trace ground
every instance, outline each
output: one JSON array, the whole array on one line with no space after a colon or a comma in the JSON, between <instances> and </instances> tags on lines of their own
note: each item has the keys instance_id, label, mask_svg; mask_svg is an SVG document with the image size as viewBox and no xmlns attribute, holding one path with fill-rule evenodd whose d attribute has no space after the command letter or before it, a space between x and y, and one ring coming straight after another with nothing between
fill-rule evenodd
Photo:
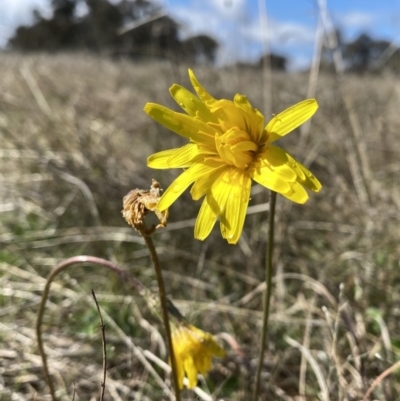
<instances>
[{"instance_id":1,"label":"ground","mask_svg":"<svg viewBox=\"0 0 400 401\"><path fill-rule=\"evenodd\" d=\"M187 67L166 61L148 62L117 61L81 54L23 56L14 54L0 55L0 157L0 400L49 400L38 349L35 328L38 307L48 273L64 259L79 255L91 255L108 259L127 270L151 289L155 289L155 277L144 241L121 217L122 197L134 188L149 189L153 177L165 188L179 172L147 169L146 158L153 152L181 145L186 141L156 124L142 111L146 101L177 108L167 90L174 82L189 87ZM278 196L272 308L267 355L263 371L262 400L360 400L377 377L400 359L400 229L400 188L398 152L400 148L400 86L396 77L385 73L372 75L317 75L316 98L320 107L310 124L289 135L278 143L314 171L324 188L304 205L295 205ZM154 234L169 297L192 324L217 335L228 356L215 360L211 373L198 385L215 400L249 401L258 357L267 235L267 215L268 190L254 185L244 233L238 246L227 245L216 227L204 243L193 239L193 223L201 202L193 202L186 192L171 209L167 227ZM106 400L169 400L164 383L171 384L161 362L167 360L163 330L134 289L110 271L94 265L78 263L59 275L52 285L42 328L50 368L59 399L98 399L102 377L102 350L99 318L90 292L93 288L104 314L107 345ZM217 70L194 66L198 78L215 97L232 98L236 92L246 94L254 106L270 116L306 98L309 85L308 73L273 73L271 86L263 80L263 72L231 67ZM394 372L375 388L372 399L393 400L400 395L399 373ZM184 390L183 400L207 399L206 395Z\"/></svg>"}]
</instances>

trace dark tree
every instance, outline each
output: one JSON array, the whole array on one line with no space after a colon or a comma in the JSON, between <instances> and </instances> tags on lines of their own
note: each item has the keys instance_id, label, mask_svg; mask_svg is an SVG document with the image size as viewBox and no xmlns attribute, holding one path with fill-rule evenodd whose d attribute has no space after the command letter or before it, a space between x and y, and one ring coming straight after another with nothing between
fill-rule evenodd
<instances>
[{"instance_id":1,"label":"dark tree","mask_svg":"<svg viewBox=\"0 0 400 401\"><path fill-rule=\"evenodd\" d=\"M23 51L44 51L53 52L67 50L84 49L96 52L106 52L111 55L123 55L135 58L141 55L176 58L187 52L194 62L204 59L213 62L218 44L215 40L204 35L193 38L183 45L179 39L179 26L173 19L169 17L153 2L149 0L122 0L117 3L112 3L107 0L50 0L54 15L48 20L35 11L35 23L31 26L19 27L14 36L10 39L8 44L11 49ZM77 16L76 11L79 3L85 3L89 12L83 16Z\"/></svg>"},{"instance_id":2,"label":"dark tree","mask_svg":"<svg viewBox=\"0 0 400 401\"><path fill-rule=\"evenodd\" d=\"M216 56L216 52L219 46L218 42L213 38L209 36L205 35L198 35L187 39L182 42L182 52L184 57L189 61L199 63L214 63Z\"/></svg>"},{"instance_id":3,"label":"dark tree","mask_svg":"<svg viewBox=\"0 0 400 401\"><path fill-rule=\"evenodd\" d=\"M358 38L353 41L348 43L344 46L343 57L346 62L348 69L352 71L359 72L363 72L368 70L373 59L376 58L375 43L367 34L361 34Z\"/></svg>"},{"instance_id":4,"label":"dark tree","mask_svg":"<svg viewBox=\"0 0 400 401\"><path fill-rule=\"evenodd\" d=\"M10 39L8 44L11 48L24 51L35 51L40 50L55 51L55 50L72 48L75 46L76 38L75 25L74 18L76 5L80 0L52 0L53 14L53 19L44 19L37 10L34 10L34 16L35 22L31 27L22 26L18 28L14 36Z\"/></svg>"},{"instance_id":5,"label":"dark tree","mask_svg":"<svg viewBox=\"0 0 400 401\"><path fill-rule=\"evenodd\" d=\"M115 46L119 43L118 30L122 27L123 21L123 16L117 5L112 4L106 0L86 0L86 3L89 9L89 13L79 22L76 25L79 35L82 39L82 44L77 43L77 47L83 47L95 51L100 51L104 49L109 49Z\"/></svg>"},{"instance_id":6,"label":"dark tree","mask_svg":"<svg viewBox=\"0 0 400 401\"><path fill-rule=\"evenodd\" d=\"M119 50L126 54L129 53L132 57L136 58L152 56L164 57L168 57L177 52L180 47L178 35L178 24L171 18L164 14L158 14L139 21L133 24L121 33L122 42L122 46Z\"/></svg>"},{"instance_id":7,"label":"dark tree","mask_svg":"<svg viewBox=\"0 0 400 401\"><path fill-rule=\"evenodd\" d=\"M264 60L267 59L266 61L267 65L269 64L272 70L281 71L286 71L287 67L287 63L288 61L286 57L273 53L261 57L258 63L258 67L263 67L264 63Z\"/></svg>"},{"instance_id":8,"label":"dark tree","mask_svg":"<svg viewBox=\"0 0 400 401\"><path fill-rule=\"evenodd\" d=\"M137 21L145 19L150 16L158 15L162 11L160 6L151 1L145 0L138 0L134 1L130 0L121 0L117 5L121 13L124 17L124 24L129 23L133 21Z\"/></svg>"},{"instance_id":9,"label":"dark tree","mask_svg":"<svg viewBox=\"0 0 400 401\"><path fill-rule=\"evenodd\" d=\"M60 20L64 19L66 21L72 22L74 18L75 14L75 10L78 2L82 1L80 0L52 0L51 2L53 10L54 17L52 18Z\"/></svg>"},{"instance_id":10,"label":"dark tree","mask_svg":"<svg viewBox=\"0 0 400 401\"><path fill-rule=\"evenodd\" d=\"M375 39L364 33L360 35L352 41L346 42L337 28L336 33L338 40L338 46L343 58L344 63L347 71L356 73L375 72L380 71L383 69L391 70L398 73L400 69L400 56L398 47L385 40ZM321 62L321 68L330 71L335 71L332 54L335 49L332 49L325 43L322 53Z\"/></svg>"}]
</instances>

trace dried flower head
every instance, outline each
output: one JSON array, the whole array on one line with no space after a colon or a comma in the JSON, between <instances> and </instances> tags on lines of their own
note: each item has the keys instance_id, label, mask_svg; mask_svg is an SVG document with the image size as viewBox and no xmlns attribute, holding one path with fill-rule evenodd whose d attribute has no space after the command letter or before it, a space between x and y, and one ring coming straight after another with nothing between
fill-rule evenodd
<instances>
[{"instance_id":1,"label":"dried flower head","mask_svg":"<svg viewBox=\"0 0 400 401\"><path fill-rule=\"evenodd\" d=\"M178 374L178 379L179 387L183 389L183 381L186 374L189 383L188 388L194 388L197 384L197 373L206 374L211 368L212 356L222 357L225 356L225 350L219 346L215 340L213 335L207 332L202 331L194 326L181 321L177 326L173 327L172 340L174 353Z\"/></svg>"},{"instance_id":2,"label":"dried flower head","mask_svg":"<svg viewBox=\"0 0 400 401\"><path fill-rule=\"evenodd\" d=\"M143 235L150 235L157 229L161 227L166 227L168 216L168 208L160 212L157 207L161 194L162 190L159 183L153 179L152 184L149 190L138 189L138 188L131 191L123 198L123 206L122 215L128 223ZM160 223L157 226L153 225L149 228L146 227L145 222L145 217L150 211L155 213Z\"/></svg>"}]
</instances>

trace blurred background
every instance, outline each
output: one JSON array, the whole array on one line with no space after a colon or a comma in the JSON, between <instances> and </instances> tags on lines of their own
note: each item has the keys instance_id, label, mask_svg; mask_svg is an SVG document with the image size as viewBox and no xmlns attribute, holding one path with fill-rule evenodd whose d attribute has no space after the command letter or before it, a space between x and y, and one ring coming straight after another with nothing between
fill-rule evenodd
<instances>
[{"instance_id":1,"label":"blurred background","mask_svg":"<svg viewBox=\"0 0 400 401\"><path fill-rule=\"evenodd\" d=\"M400 4L399 0L283 1L206 0L202 1L98 0L0 0L0 400L49 400L37 346L35 327L36 314L48 273L65 258L84 254L106 258L121 266L155 291L156 282L148 251L139 235L121 217L122 197L134 188L148 189L154 177L165 189L181 171L150 170L145 159L154 152L183 145L186 141L151 120L142 110L146 102L154 102L178 110L167 89L175 82L191 89L186 69L193 68L201 83L217 98L231 98L241 92L265 115L265 119L306 98L316 97L320 107L313 119L278 143L302 162L320 179L324 188L304 205L294 205L282 197L278 198L274 285L268 349L264 358L262 400L361 400L376 378L400 360L400 187L398 154L400 147ZM194 220L200 206L186 192L171 208L168 226L154 235L170 297L192 324L220 336L228 357L216 360L211 373L198 383L203 392L183 391L183 400L249 400L255 374L262 314L269 193L255 184L242 238L236 247L223 242L217 225L204 243L193 239ZM63 272L53 284L44 319L43 331L50 369L60 399L98 399L102 374L102 347L97 312L89 291L94 290L105 317L108 354L107 400L172 400L162 383L170 381L159 359L166 361L164 331L134 289L110 272L86 263ZM400 395L398 370L375 386L372 400L396 400Z\"/></svg>"},{"instance_id":2,"label":"blurred background","mask_svg":"<svg viewBox=\"0 0 400 401\"><path fill-rule=\"evenodd\" d=\"M123 0L2 0L0 4L0 46L4 49L26 51L43 51L52 52L84 50L115 56L136 58L149 56L186 58L191 61L212 63L217 66L240 63L257 65L268 50L274 54L274 66L283 69L296 70L309 68L313 58L315 37L319 14L319 3L312 0L296 2L285 0L279 2L234 0L149 0L145 1ZM335 29L344 54L347 68L353 70L376 68L382 64L398 65L398 58L393 57L400 42L400 2L396 0L385 0L378 3L372 0L334 0L329 3L329 18L324 20L327 29Z\"/></svg>"}]
</instances>

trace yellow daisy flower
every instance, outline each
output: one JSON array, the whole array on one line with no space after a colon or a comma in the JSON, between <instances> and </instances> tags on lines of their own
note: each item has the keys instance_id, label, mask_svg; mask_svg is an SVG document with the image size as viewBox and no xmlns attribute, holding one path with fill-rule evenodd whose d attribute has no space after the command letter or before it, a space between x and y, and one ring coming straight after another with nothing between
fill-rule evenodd
<instances>
[{"instance_id":1,"label":"yellow daisy flower","mask_svg":"<svg viewBox=\"0 0 400 401\"><path fill-rule=\"evenodd\" d=\"M276 192L297 203L305 203L309 197L304 187L316 192L322 188L321 184L307 168L282 149L274 145L274 142L304 123L314 114L318 107L317 102L313 99L305 100L274 116L264 128L264 116L252 106L245 95L236 94L233 101L213 98L199 83L192 70L189 70L189 77L198 97L175 83L170 89L171 95L187 114L175 112L161 105L148 102L144 109L149 116L174 132L190 140L190 143L180 148L167 150L154 154L148 158L148 166L156 169L181 168L186 169L169 187L163 195L157 207L161 211L166 210L192 183L191 194L193 199L197 200L205 196L195 224L195 238L203 240L208 236L219 216L222 236L230 243L237 243L241 234L249 201L252 180Z\"/></svg>"},{"instance_id":2,"label":"yellow daisy flower","mask_svg":"<svg viewBox=\"0 0 400 401\"><path fill-rule=\"evenodd\" d=\"M194 388L197 384L197 374L200 373L204 375L211 369L211 362L213 356L221 357L225 356L225 351L217 343L212 335L199 329L194 326L185 323L181 323L177 326L173 327L172 338L173 348L176 362L179 387L183 389L183 381L186 374L189 383L188 388Z\"/></svg>"}]
</instances>

